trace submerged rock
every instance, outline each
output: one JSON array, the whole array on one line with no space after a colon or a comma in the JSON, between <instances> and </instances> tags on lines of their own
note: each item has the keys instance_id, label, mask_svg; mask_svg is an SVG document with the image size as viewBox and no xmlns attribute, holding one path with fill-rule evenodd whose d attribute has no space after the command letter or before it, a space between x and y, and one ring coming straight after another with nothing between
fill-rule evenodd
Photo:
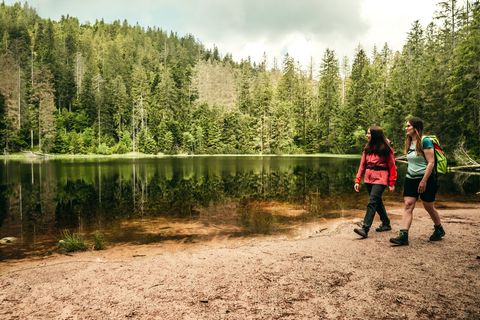
<instances>
[{"instance_id":1,"label":"submerged rock","mask_svg":"<svg viewBox=\"0 0 480 320\"><path fill-rule=\"evenodd\" d=\"M9 244L17 241L17 238L13 237L5 237L1 239L0 240L0 244Z\"/></svg>"}]
</instances>

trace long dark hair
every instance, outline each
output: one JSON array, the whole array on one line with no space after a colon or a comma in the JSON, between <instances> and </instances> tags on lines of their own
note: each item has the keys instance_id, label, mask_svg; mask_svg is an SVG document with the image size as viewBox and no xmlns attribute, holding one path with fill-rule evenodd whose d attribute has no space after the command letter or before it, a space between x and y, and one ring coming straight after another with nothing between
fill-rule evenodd
<instances>
[{"instance_id":1,"label":"long dark hair","mask_svg":"<svg viewBox=\"0 0 480 320\"><path fill-rule=\"evenodd\" d=\"M380 156L386 157L392 150L390 146L389 142L386 138L381 127L376 126L372 126L368 129L370 130L371 138L366 144L363 151L367 154L376 154Z\"/></svg>"},{"instance_id":2,"label":"long dark hair","mask_svg":"<svg viewBox=\"0 0 480 320\"><path fill-rule=\"evenodd\" d=\"M421 144L422 140L423 130L423 120L417 117L411 117L406 121L415 129L416 141L416 147L415 147L417 154L424 154L423 151ZM409 149L412 142L412 137L408 135L406 135L405 143L404 148L404 153L407 154Z\"/></svg>"}]
</instances>

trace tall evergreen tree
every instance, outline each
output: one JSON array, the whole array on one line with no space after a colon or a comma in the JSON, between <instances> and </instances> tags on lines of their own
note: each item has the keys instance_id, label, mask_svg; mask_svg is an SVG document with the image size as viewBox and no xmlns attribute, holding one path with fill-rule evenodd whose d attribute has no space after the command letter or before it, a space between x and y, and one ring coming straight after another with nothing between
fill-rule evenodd
<instances>
[{"instance_id":1,"label":"tall evergreen tree","mask_svg":"<svg viewBox=\"0 0 480 320\"><path fill-rule=\"evenodd\" d=\"M258 140L257 143L257 151L262 154L270 152L270 122L272 98L273 93L271 88L269 76L266 72L260 72L257 77L255 84L253 95L253 106L252 115L256 120L255 126L256 136Z\"/></svg>"},{"instance_id":2,"label":"tall evergreen tree","mask_svg":"<svg viewBox=\"0 0 480 320\"><path fill-rule=\"evenodd\" d=\"M317 132L316 139L320 142L316 151L324 152L332 151L334 141L337 137L336 119L338 118L339 114L341 98L341 81L339 71L339 66L334 51L327 49L324 54L321 65L319 78L318 91L317 111L314 117L315 121L314 128L315 126Z\"/></svg>"},{"instance_id":3,"label":"tall evergreen tree","mask_svg":"<svg viewBox=\"0 0 480 320\"><path fill-rule=\"evenodd\" d=\"M346 103L340 111L340 121L339 140L343 152L347 152L358 151L360 144L364 141L357 139L359 132L366 130L369 120L364 118L364 114L363 110L366 108L365 101L369 87L369 66L370 62L364 50L360 46L357 50L352 66L352 70L350 78L350 82L346 96Z\"/></svg>"},{"instance_id":4,"label":"tall evergreen tree","mask_svg":"<svg viewBox=\"0 0 480 320\"><path fill-rule=\"evenodd\" d=\"M238 108L242 113L246 114L250 114L252 106L251 88L251 84L252 78L251 71L249 65L244 61L241 65L241 73L239 87L240 85L238 97Z\"/></svg>"},{"instance_id":5,"label":"tall evergreen tree","mask_svg":"<svg viewBox=\"0 0 480 320\"><path fill-rule=\"evenodd\" d=\"M139 138L138 135L139 132L143 131L147 124L147 112L149 109L148 102L150 99L150 85L148 77L145 69L141 66L135 65L133 70L132 79L132 88L131 92L133 104L132 105L131 119L132 121L132 138L135 143L133 147L135 152L135 147Z\"/></svg>"},{"instance_id":6,"label":"tall evergreen tree","mask_svg":"<svg viewBox=\"0 0 480 320\"><path fill-rule=\"evenodd\" d=\"M453 72L450 81L449 108L450 113L445 122L448 136L446 136L447 144L452 150L460 141L465 140L465 147L478 157L480 156L480 61L478 58L480 55L480 3L476 2L472 9L472 18L470 23L462 32L462 37L457 46L454 53ZM459 133L461 133L461 137L459 139Z\"/></svg>"},{"instance_id":7,"label":"tall evergreen tree","mask_svg":"<svg viewBox=\"0 0 480 320\"><path fill-rule=\"evenodd\" d=\"M55 120L54 115L55 111L54 98L53 77L49 70L44 68L39 68L34 74L34 84L33 88L32 102L35 107L38 127L38 144L41 151L49 152L53 147L55 135Z\"/></svg>"}]
</instances>

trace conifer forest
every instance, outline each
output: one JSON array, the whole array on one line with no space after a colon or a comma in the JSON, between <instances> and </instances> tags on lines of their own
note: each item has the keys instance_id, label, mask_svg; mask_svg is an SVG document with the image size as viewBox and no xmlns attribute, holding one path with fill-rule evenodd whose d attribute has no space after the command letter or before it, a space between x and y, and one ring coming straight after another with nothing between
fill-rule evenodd
<instances>
[{"instance_id":1,"label":"conifer forest","mask_svg":"<svg viewBox=\"0 0 480 320\"><path fill-rule=\"evenodd\" d=\"M207 48L193 35L180 36L174 32L164 32L160 26L142 27L125 21L82 23L75 17L65 15L58 21L42 18L28 4L0 5L0 147L3 154L25 151L65 154L122 154L132 152L151 154L259 154L358 153L365 142L365 131L371 125L381 125L399 154L403 148L405 119L410 115L421 117L426 125L426 133L437 135L448 154L460 148L477 160L480 156L480 5L478 1L462 3L456 0L440 1L430 24L424 26L413 20L401 51L392 51L387 42L368 52L359 46L350 58L337 56L334 51L327 49L321 57L311 57L318 64L302 69L293 56L285 55L282 60L267 65L268 51L263 62L234 61L230 53L223 53L220 47Z\"/></svg>"}]
</instances>

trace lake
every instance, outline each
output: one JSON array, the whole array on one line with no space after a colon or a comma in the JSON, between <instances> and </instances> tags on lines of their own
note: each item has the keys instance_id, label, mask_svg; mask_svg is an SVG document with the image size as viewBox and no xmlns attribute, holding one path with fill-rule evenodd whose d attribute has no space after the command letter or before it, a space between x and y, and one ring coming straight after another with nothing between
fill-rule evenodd
<instances>
[{"instance_id":1,"label":"lake","mask_svg":"<svg viewBox=\"0 0 480 320\"><path fill-rule=\"evenodd\" d=\"M0 161L0 238L16 237L15 243L0 245L0 260L54 253L63 230L79 233L91 244L92 234L97 231L104 235L107 245L123 244L142 244L166 242L197 242L220 238L245 237L259 235L289 234L305 225L342 217L361 216L367 200L365 188L358 194L353 191L353 182L359 162L359 158L320 157L240 156L199 156L195 157L171 157L151 159L125 159ZM440 176L439 201L479 202L480 177L461 173L450 173ZM387 204L402 203L402 189L406 166L399 163L399 180L393 193L385 192L384 198Z\"/></svg>"}]
</instances>

